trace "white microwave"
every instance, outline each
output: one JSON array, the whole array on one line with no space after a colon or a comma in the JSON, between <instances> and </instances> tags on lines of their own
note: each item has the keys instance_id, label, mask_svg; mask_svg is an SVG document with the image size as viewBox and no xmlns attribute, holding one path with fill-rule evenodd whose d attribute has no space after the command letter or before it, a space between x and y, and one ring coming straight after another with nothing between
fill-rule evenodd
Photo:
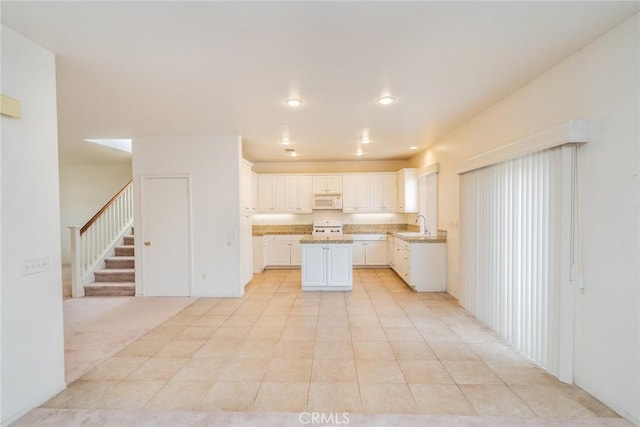
<instances>
[{"instance_id":1,"label":"white microwave","mask_svg":"<svg viewBox=\"0 0 640 427\"><path fill-rule=\"evenodd\" d=\"M335 194L324 194L320 195L315 195L313 199L313 210L327 209L331 209L342 210L342 200L341 195Z\"/></svg>"}]
</instances>

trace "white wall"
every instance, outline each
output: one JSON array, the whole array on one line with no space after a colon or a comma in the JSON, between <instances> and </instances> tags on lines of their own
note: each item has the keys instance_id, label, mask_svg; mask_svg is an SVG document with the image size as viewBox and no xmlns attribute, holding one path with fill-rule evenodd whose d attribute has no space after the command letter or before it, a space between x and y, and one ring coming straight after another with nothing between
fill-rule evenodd
<instances>
[{"instance_id":1,"label":"white wall","mask_svg":"<svg viewBox=\"0 0 640 427\"><path fill-rule=\"evenodd\" d=\"M640 165L640 68L639 19L636 15L578 52L510 96L455 130L424 152L412 159L412 165L421 167L440 161L439 227L448 230L449 262L449 291L458 297L459 247L459 179L455 172L462 160L574 118L589 119L596 125L594 139L579 149L579 209L581 222L586 290L576 296L574 382L635 423L639 422L640 382L640 272L639 268L640 250L640 187L639 183Z\"/></svg>"},{"instance_id":2,"label":"white wall","mask_svg":"<svg viewBox=\"0 0 640 427\"><path fill-rule=\"evenodd\" d=\"M22 105L22 120L2 117L1 176L1 227L2 231L1 272L2 276L1 331L1 388L0 418L5 425L53 396L64 388L64 350L60 256L60 218L59 214L55 62L54 55L2 25L2 93L20 100ZM22 276L22 262L36 258L47 258L49 267L46 272Z\"/></svg>"},{"instance_id":3,"label":"white wall","mask_svg":"<svg viewBox=\"0 0 640 427\"><path fill-rule=\"evenodd\" d=\"M240 285L239 215L240 209L239 169L241 154L241 140L238 136L218 137L184 138L137 138L133 140L133 163L135 222L136 230L141 220L140 180L143 175L189 174L191 178L192 252L192 296L241 296L244 288ZM140 273L142 268L136 268L136 294L142 294L143 279ZM140 241L142 231L136 232L135 251L139 255L144 249Z\"/></svg>"},{"instance_id":4,"label":"white wall","mask_svg":"<svg viewBox=\"0 0 640 427\"><path fill-rule=\"evenodd\" d=\"M61 236L61 248L62 264L70 264L70 233L68 226L82 226L114 195L132 179L132 167L130 162L125 164L93 165L61 164L59 173L60 181Z\"/></svg>"}]
</instances>

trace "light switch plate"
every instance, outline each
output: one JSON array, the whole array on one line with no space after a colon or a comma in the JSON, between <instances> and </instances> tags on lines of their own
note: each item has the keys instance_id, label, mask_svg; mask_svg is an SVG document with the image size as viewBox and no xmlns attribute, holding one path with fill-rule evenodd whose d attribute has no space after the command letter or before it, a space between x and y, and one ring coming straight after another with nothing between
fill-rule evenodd
<instances>
[{"instance_id":1,"label":"light switch plate","mask_svg":"<svg viewBox=\"0 0 640 427\"><path fill-rule=\"evenodd\" d=\"M49 267L49 261L48 257L42 257L40 258L36 258L24 260L22 266L22 276L25 276L39 273L48 271Z\"/></svg>"}]
</instances>

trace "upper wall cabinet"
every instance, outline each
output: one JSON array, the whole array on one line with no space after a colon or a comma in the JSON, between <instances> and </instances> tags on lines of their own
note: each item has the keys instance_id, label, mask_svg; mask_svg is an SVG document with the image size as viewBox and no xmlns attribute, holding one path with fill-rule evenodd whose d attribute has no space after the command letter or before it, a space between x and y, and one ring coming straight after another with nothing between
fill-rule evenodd
<instances>
[{"instance_id":1,"label":"upper wall cabinet","mask_svg":"<svg viewBox=\"0 0 640 427\"><path fill-rule=\"evenodd\" d=\"M257 173L253 172L252 171L251 182L252 204L252 209L254 213L258 211L259 209L259 194L258 190L259 186L259 177Z\"/></svg>"},{"instance_id":2,"label":"upper wall cabinet","mask_svg":"<svg viewBox=\"0 0 640 427\"><path fill-rule=\"evenodd\" d=\"M313 178L313 194L343 194L343 177L340 175L314 175Z\"/></svg>"},{"instance_id":3,"label":"upper wall cabinet","mask_svg":"<svg viewBox=\"0 0 640 427\"><path fill-rule=\"evenodd\" d=\"M312 176L301 176L293 175L291 176L286 176L286 211L294 213L312 213Z\"/></svg>"},{"instance_id":4,"label":"upper wall cabinet","mask_svg":"<svg viewBox=\"0 0 640 427\"><path fill-rule=\"evenodd\" d=\"M417 169L411 168L406 168L401 170L397 174L397 211L400 212L413 213L418 212L417 193Z\"/></svg>"},{"instance_id":5,"label":"upper wall cabinet","mask_svg":"<svg viewBox=\"0 0 640 427\"><path fill-rule=\"evenodd\" d=\"M259 175L259 197L260 211L265 213L286 212L287 205L287 201L286 197L287 193L286 182L286 176L282 175Z\"/></svg>"},{"instance_id":6,"label":"upper wall cabinet","mask_svg":"<svg viewBox=\"0 0 640 427\"><path fill-rule=\"evenodd\" d=\"M258 175L259 189L258 199L259 201L259 211L265 213L312 213L312 180L311 176L296 175L277 175Z\"/></svg>"},{"instance_id":7,"label":"upper wall cabinet","mask_svg":"<svg viewBox=\"0 0 640 427\"><path fill-rule=\"evenodd\" d=\"M355 174L343 176L343 212L394 212L397 210L396 205L396 173L382 173L380 174Z\"/></svg>"},{"instance_id":8,"label":"upper wall cabinet","mask_svg":"<svg viewBox=\"0 0 640 427\"><path fill-rule=\"evenodd\" d=\"M397 173L393 172L367 173L338 175L334 174L314 175L254 174L253 195L249 187L249 193L243 194L243 200L249 200L248 205L254 212L271 213L312 213L313 196L319 194L342 194L343 212L350 213L383 212L417 212L417 186L416 169L403 169ZM243 209L247 203L242 202Z\"/></svg>"},{"instance_id":9,"label":"upper wall cabinet","mask_svg":"<svg viewBox=\"0 0 640 427\"><path fill-rule=\"evenodd\" d=\"M353 175L347 175L343 176L343 212L369 212L370 206L370 175Z\"/></svg>"},{"instance_id":10,"label":"upper wall cabinet","mask_svg":"<svg viewBox=\"0 0 640 427\"><path fill-rule=\"evenodd\" d=\"M391 173L389 174L378 174L370 175L370 212L395 212L396 210L397 199L396 195L397 191L396 186L396 173Z\"/></svg>"},{"instance_id":11,"label":"upper wall cabinet","mask_svg":"<svg viewBox=\"0 0 640 427\"><path fill-rule=\"evenodd\" d=\"M244 159L241 159L240 166L240 211L244 214L250 214L254 212L252 187L252 164Z\"/></svg>"}]
</instances>

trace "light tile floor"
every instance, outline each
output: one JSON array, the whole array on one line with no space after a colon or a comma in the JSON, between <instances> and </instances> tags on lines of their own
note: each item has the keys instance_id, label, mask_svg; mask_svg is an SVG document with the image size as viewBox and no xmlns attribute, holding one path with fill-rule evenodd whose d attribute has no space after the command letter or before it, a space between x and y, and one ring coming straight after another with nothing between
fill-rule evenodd
<instances>
[{"instance_id":1,"label":"light tile floor","mask_svg":"<svg viewBox=\"0 0 640 427\"><path fill-rule=\"evenodd\" d=\"M559 418L569 420L601 417L618 418L616 414L579 388L563 384L525 359L457 305L457 301L445 293L414 293L389 269L355 269L353 292L301 292L299 270L271 270L255 276L242 299L200 298L87 373L41 407L62 409L242 412L348 412L352 414L410 414L503 417L507 419Z\"/></svg>"}]
</instances>

